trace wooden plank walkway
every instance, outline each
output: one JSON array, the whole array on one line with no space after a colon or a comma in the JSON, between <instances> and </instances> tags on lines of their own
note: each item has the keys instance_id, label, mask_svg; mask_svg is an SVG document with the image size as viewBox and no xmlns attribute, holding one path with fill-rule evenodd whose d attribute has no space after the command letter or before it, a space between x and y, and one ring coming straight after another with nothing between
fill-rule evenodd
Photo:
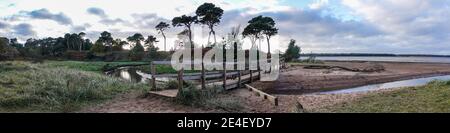
<instances>
[{"instance_id":1,"label":"wooden plank walkway","mask_svg":"<svg viewBox=\"0 0 450 133\"><path fill-rule=\"evenodd\" d=\"M174 98L176 97L179 90L174 88L174 89L165 90L157 91L150 91L149 93L155 94L167 97ZM227 85L225 89L228 90L236 88L238 88L238 79L228 79L226 83L227 83ZM219 80L214 80L214 82L211 82L205 85L208 87L221 86L223 86L223 83L221 79L217 79ZM250 74L246 74L248 75L243 75L241 79L241 84L250 83ZM253 72L252 76L254 80L257 79L258 75L258 72ZM198 85L197 84L197 88L199 88L202 86ZM245 86L240 86L243 87Z\"/></svg>"}]
</instances>

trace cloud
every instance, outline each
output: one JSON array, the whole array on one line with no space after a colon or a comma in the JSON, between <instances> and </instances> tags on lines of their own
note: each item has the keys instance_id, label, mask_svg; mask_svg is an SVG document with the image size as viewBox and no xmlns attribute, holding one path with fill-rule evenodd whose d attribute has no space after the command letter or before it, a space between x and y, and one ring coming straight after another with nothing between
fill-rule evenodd
<instances>
[{"instance_id":1,"label":"cloud","mask_svg":"<svg viewBox=\"0 0 450 133\"><path fill-rule=\"evenodd\" d=\"M8 24L4 22L1 22L0 20L0 29L4 29L9 27L9 24Z\"/></svg>"},{"instance_id":2,"label":"cloud","mask_svg":"<svg viewBox=\"0 0 450 133\"><path fill-rule=\"evenodd\" d=\"M357 15L361 16L365 22L376 26L381 30L387 34L379 38L378 42L370 42L373 43L377 43L382 42L393 47L401 47L396 50L401 51L407 49L416 49L416 51L426 53L430 52L445 53L450 54L450 48L443 46L448 46L448 42L450 41L450 25L446 24L450 21L450 1L428 1L418 0L414 1L408 0L344 0L342 4L350 8Z\"/></svg>"},{"instance_id":3,"label":"cloud","mask_svg":"<svg viewBox=\"0 0 450 133\"><path fill-rule=\"evenodd\" d=\"M88 29L87 28L91 27L91 25L86 23L87 24L82 25L74 26L71 28L71 32L75 33L84 32Z\"/></svg>"},{"instance_id":4,"label":"cloud","mask_svg":"<svg viewBox=\"0 0 450 133\"><path fill-rule=\"evenodd\" d=\"M107 16L103 9L95 7L90 7L92 8L88 8L87 11L89 14L96 15L100 17L107 17Z\"/></svg>"},{"instance_id":5,"label":"cloud","mask_svg":"<svg viewBox=\"0 0 450 133\"><path fill-rule=\"evenodd\" d=\"M30 12L26 12L26 13L30 18L39 19L44 19L53 20L59 23L60 24L64 25L68 25L72 24L72 20L69 17L62 13L54 14L53 14L48 10L44 8L41 9L37 10L35 10Z\"/></svg>"},{"instance_id":6,"label":"cloud","mask_svg":"<svg viewBox=\"0 0 450 133\"><path fill-rule=\"evenodd\" d=\"M90 14L95 15L101 18L98 22L105 25L115 25L120 23L124 23L124 24L128 23L128 22L120 18L117 18L113 19L108 16L103 9L94 7L90 7L92 8L88 8L87 11Z\"/></svg>"},{"instance_id":7,"label":"cloud","mask_svg":"<svg viewBox=\"0 0 450 133\"><path fill-rule=\"evenodd\" d=\"M309 8L312 9L319 9L327 5L328 3L329 5L329 1L327 0L315 0L315 2L308 5Z\"/></svg>"},{"instance_id":8,"label":"cloud","mask_svg":"<svg viewBox=\"0 0 450 133\"><path fill-rule=\"evenodd\" d=\"M32 36L36 34L36 32L32 30L32 26L31 25L26 23L22 23L22 24L15 25L13 28L15 34L22 36Z\"/></svg>"},{"instance_id":9,"label":"cloud","mask_svg":"<svg viewBox=\"0 0 450 133\"><path fill-rule=\"evenodd\" d=\"M155 13L144 13L142 14L133 14L131 15L133 18L134 19L132 23L136 28L141 29L154 29L156 25L160 22L165 22L170 24L171 22L172 21L159 16Z\"/></svg>"}]
</instances>

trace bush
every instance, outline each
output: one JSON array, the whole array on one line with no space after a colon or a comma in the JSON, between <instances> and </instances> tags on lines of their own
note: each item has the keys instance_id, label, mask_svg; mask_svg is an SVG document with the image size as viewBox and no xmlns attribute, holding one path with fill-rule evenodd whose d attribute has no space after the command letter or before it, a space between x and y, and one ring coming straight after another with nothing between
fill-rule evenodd
<instances>
[{"instance_id":1,"label":"bush","mask_svg":"<svg viewBox=\"0 0 450 133\"><path fill-rule=\"evenodd\" d=\"M221 87L217 86L215 87L209 88L201 90L194 87L183 88L182 91L179 92L177 96L177 102L178 102L185 105L192 106L197 106L202 107L219 109L224 110L228 112L239 112L243 107L243 106L240 102L240 101L232 97L227 96L227 97L220 96L219 94L225 90Z\"/></svg>"},{"instance_id":2,"label":"bush","mask_svg":"<svg viewBox=\"0 0 450 133\"><path fill-rule=\"evenodd\" d=\"M19 53L17 49L13 47L9 46L9 39L1 37L0 38L0 61L3 60L13 59L14 58L19 55Z\"/></svg>"},{"instance_id":3,"label":"bush","mask_svg":"<svg viewBox=\"0 0 450 133\"><path fill-rule=\"evenodd\" d=\"M106 50L105 46L100 42L98 41L91 47L90 51L94 53L104 53Z\"/></svg>"},{"instance_id":4,"label":"bush","mask_svg":"<svg viewBox=\"0 0 450 133\"><path fill-rule=\"evenodd\" d=\"M142 57L143 59L145 53L144 51L144 47L140 44L136 44L136 46L131 49L129 55L130 59L133 61L137 61L142 60Z\"/></svg>"},{"instance_id":5,"label":"bush","mask_svg":"<svg viewBox=\"0 0 450 133\"><path fill-rule=\"evenodd\" d=\"M299 46L295 45L296 40L291 39L290 43L289 43L288 47L285 52L283 56L284 56L285 61L288 62L295 60L297 60L300 56L301 48Z\"/></svg>"},{"instance_id":6,"label":"bush","mask_svg":"<svg viewBox=\"0 0 450 133\"><path fill-rule=\"evenodd\" d=\"M178 81L176 80L170 80L170 81L166 83L164 89L177 89L178 87Z\"/></svg>"}]
</instances>

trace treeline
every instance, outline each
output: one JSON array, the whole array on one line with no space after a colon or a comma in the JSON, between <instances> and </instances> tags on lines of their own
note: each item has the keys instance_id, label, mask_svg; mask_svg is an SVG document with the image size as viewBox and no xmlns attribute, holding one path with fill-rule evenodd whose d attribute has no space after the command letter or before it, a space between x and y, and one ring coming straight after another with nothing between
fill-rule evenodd
<instances>
[{"instance_id":1,"label":"treeline","mask_svg":"<svg viewBox=\"0 0 450 133\"><path fill-rule=\"evenodd\" d=\"M148 36L146 40L141 34L137 33L134 35L127 38L128 41L113 38L110 32L104 31L96 41L93 44L90 39L84 39L85 33L78 33L66 34L62 37L53 38L51 37L40 39L27 39L25 43L19 43L16 38L10 39L4 37L0 37L0 52L1 50L0 58L1 60L21 58L34 59L50 59L54 58L65 59L90 60L105 60L109 61L122 60L137 60L163 58L167 57L167 52L159 51L153 44L157 42L155 36ZM131 51L123 49L123 45L129 45L129 42L133 42ZM140 43L140 41L144 41L147 48L147 53L144 48Z\"/></svg>"},{"instance_id":2,"label":"treeline","mask_svg":"<svg viewBox=\"0 0 450 133\"><path fill-rule=\"evenodd\" d=\"M3 39L5 46L7 46L9 51L15 51L4 57L5 58L10 58L19 53L20 57L35 58L56 58L79 59L86 60L84 59L111 60L143 60L147 59L151 60L158 59L167 59L171 52L167 52L166 45L166 36L164 32L171 26L176 27L184 27L187 36L191 44L193 44L191 29L194 24L197 24L209 27L208 46L213 46L217 44L216 35L214 27L219 25L223 14L223 10L212 3L204 3L198 7L193 16L183 15L173 18L170 24L166 22L160 22L155 28L162 36L164 40L164 51L157 51L159 50L154 44L159 41L152 35L145 37L139 33L129 36L126 40L114 39L110 33L106 31L102 32L99 37L95 42L84 38L85 34L84 32L78 33L66 33L63 37L38 39L29 39L23 44L18 43L16 39ZM259 50L261 46L257 46L255 45L258 40L263 40L267 42L268 50L270 55L270 38L278 34L278 30L275 26L275 21L270 17L262 16L260 15L249 20L247 25L242 32L242 37L251 39L252 47L257 47ZM239 29L231 31L234 38L238 38ZM124 50L123 45L129 45L131 50ZM213 36L214 43L210 44L210 37ZM193 49L195 45L191 45L191 49ZM141 45L143 41L145 45Z\"/></svg>"}]
</instances>

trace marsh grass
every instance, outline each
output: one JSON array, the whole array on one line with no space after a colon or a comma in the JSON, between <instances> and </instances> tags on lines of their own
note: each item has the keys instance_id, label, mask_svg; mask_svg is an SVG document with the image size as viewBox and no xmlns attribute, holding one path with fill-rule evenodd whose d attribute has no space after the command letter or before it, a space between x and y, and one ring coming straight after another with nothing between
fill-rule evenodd
<instances>
[{"instance_id":1,"label":"marsh grass","mask_svg":"<svg viewBox=\"0 0 450 133\"><path fill-rule=\"evenodd\" d=\"M231 98L233 97L221 97L219 94L224 93L224 89L221 87L215 86L217 87L209 87L205 89L199 89L191 85L191 86L184 88L178 93L176 101L179 103L190 106L204 107L209 108L220 109L231 112L239 112L243 107L243 105L236 99Z\"/></svg>"},{"instance_id":2,"label":"marsh grass","mask_svg":"<svg viewBox=\"0 0 450 133\"><path fill-rule=\"evenodd\" d=\"M368 112L391 113L412 113L410 112L419 113L446 113L450 112L450 81L434 81L424 86L412 87L404 88L390 92L387 92L371 94L356 101L348 102L339 104L324 108L319 112Z\"/></svg>"},{"instance_id":3,"label":"marsh grass","mask_svg":"<svg viewBox=\"0 0 450 133\"><path fill-rule=\"evenodd\" d=\"M75 111L86 105L92 104L98 102L111 98L120 93L128 92L133 90L148 89L147 85L126 82L116 78L108 77L98 73L82 71L83 70L97 71L94 67L79 67L76 69L70 69L70 67L59 66L57 62L53 62L40 64L35 64L27 62L15 61L13 62L0 62L0 111L7 112L70 112ZM78 62L73 65L70 66L79 66Z\"/></svg>"}]
</instances>

